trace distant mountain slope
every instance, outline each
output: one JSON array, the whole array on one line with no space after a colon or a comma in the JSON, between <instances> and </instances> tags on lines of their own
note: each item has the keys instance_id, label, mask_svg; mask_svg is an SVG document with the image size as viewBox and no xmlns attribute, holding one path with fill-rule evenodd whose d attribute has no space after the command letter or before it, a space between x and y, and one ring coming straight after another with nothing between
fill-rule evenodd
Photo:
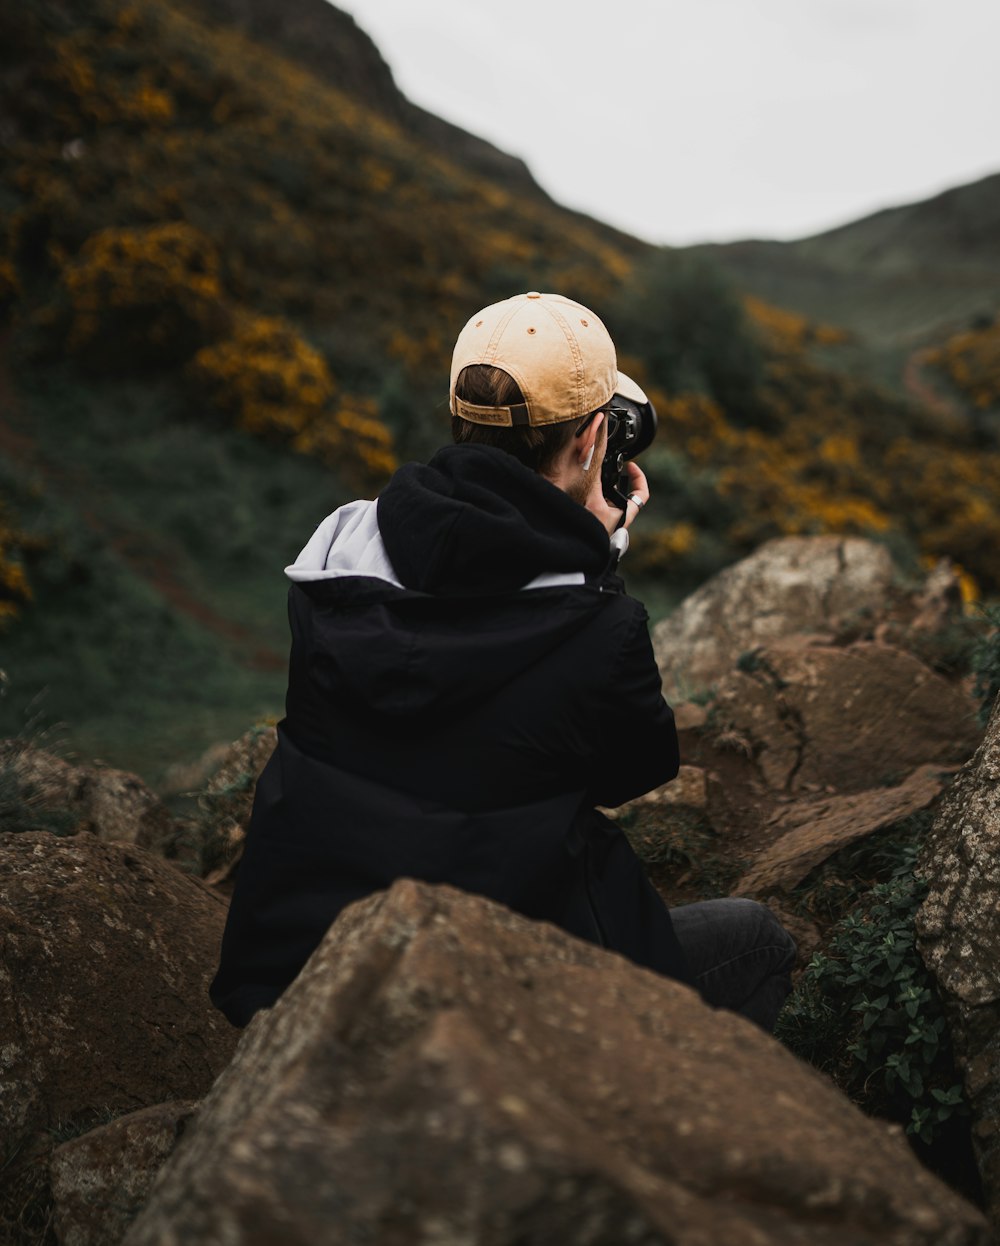
<instances>
[{"instance_id":1,"label":"distant mountain slope","mask_svg":"<svg viewBox=\"0 0 1000 1246\"><path fill-rule=\"evenodd\" d=\"M888 209L812 237L785 243L753 240L691 248L716 260L737 285L760 298L849 327L878 346L917 346L956 330L975 317L990 317L1000 309L1000 173L971 184L951 189L928 200Z\"/></svg>"},{"instance_id":2,"label":"distant mountain slope","mask_svg":"<svg viewBox=\"0 0 1000 1246\"><path fill-rule=\"evenodd\" d=\"M883 210L840 227L791 244L802 257L853 270L862 267L883 273L910 273L928 267L966 268L978 272L985 270L1000 277L1000 172L973 183L950 189L927 200Z\"/></svg>"}]
</instances>

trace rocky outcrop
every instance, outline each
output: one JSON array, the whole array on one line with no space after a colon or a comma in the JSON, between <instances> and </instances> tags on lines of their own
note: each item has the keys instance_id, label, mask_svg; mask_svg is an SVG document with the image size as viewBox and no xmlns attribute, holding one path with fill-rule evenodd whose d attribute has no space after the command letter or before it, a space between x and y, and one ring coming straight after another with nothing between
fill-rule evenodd
<instances>
[{"instance_id":1,"label":"rocky outcrop","mask_svg":"<svg viewBox=\"0 0 1000 1246\"><path fill-rule=\"evenodd\" d=\"M174 819L156 795L135 774L98 764L77 765L47 751L29 746L20 741L0 741L0 763L17 795L19 821L29 825L34 816L40 825L55 815L61 815L61 831L66 834L90 833L101 840L130 843L162 852L175 834ZM0 816L0 832L9 829Z\"/></svg>"},{"instance_id":2,"label":"rocky outcrop","mask_svg":"<svg viewBox=\"0 0 1000 1246\"><path fill-rule=\"evenodd\" d=\"M982 745L946 795L918 865L918 872L928 879L929 891L917 916L918 947L949 1009L952 1036L974 1117L973 1136L985 1192L997 1229L1000 1233L1000 699L995 706Z\"/></svg>"},{"instance_id":3,"label":"rocky outcrop","mask_svg":"<svg viewBox=\"0 0 1000 1246\"><path fill-rule=\"evenodd\" d=\"M731 670L742 653L793 634L835 635L849 618L882 612L895 591L896 573L887 548L855 536L785 537L766 543L752 555L712 577L653 629L653 642L668 701L686 698L712 685Z\"/></svg>"},{"instance_id":4,"label":"rocky outcrop","mask_svg":"<svg viewBox=\"0 0 1000 1246\"><path fill-rule=\"evenodd\" d=\"M832 1246L986 1243L988 1230L980 1214L919 1167L898 1129L864 1117L824 1080L742 1017L708 1009L692 991L544 924L532 923L485 899L405 880L343 912L301 974L273 1009L259 1013L158 1179L149 1202L124 1238L127 1246L219 1243L292 1246L319 1241L646 1244L662 1242Z\"/></svg>"},{"instance_id":5,"label":"rocky outcrop","mask_svg":"<svg viewBox=\"0 0 1000 1246\"><path fill-rule=\"evenodd\" d=\"M777 837L770 847L761 852L736 885L736 893L750 896L766 894L773 890L790 890L833 853L884 827L889 826L929 806L943 789L950 775L934 765L918 767L902 784L850 794L798 801L780 808L773 818L771 826Z\"/></svg>"},{"instance_id":6,"label":"rocky outcrop","mask_svg":"<svg viewBox=\"0 0 1000 1246\"><path fill-rule=\"evenodd\" d=\"M178 1143L198 1106L192 1101L180 1101L153 1106L119 1118L57 1147L50 1159L51 1184L54 1203L54 1227L60 1246L113 1246L122 1239L128 1227L147 1200L154 1179Z\"/></svg>"},{"instance_id":7,"label":"rocky outcrop","mask_svg":"<svg viewBox=\"0 0 1000 1246\"><path fill-rule=\"evenodd\" d=\"M944 766L962 763L973 751L981 735L974 702L969 695L906 652L886 645L863 642L843 648L789 640L754 650L744 663L720 684L714 708L715 736L742 742L769 788L786 792L851 792L896 783L920 764L936 762Z\"/></svg>"},{"instance_id":8,"label":"rocky outcrop","mask_svg":"<svg viewBox=\"0 0 1000 1246\"><path fill-rule=\"evenodd\" d=\"M201 810L202 870L207 882L229 890L242 854L246 828L252 811L257 779L273 752L276 744L276 731L273 725L258 723L226 749L200 797Z\"/></svg>"},{"instance_id":9,"label":"rocky outcrop","mask_svg":"<svg viewBox=\"0 0 1000 1246\"><path fill-rule=\"evenodd\" d=\"M232 1054L237 1036L210 1004L206 990L215 968L227 909L212 889L136 846L104 843L87 834L63 839L43 832L0 835L0 1131L8 1150L26 1161L52 1145L52 1133L86 1129L108 1116L179 1098L198 1098L207 1091Z\"/></svg>"},{"instance_id":10,"label":"rocky outcrop","mask_svg":"<svg viewBox=\"0 0 1000 1246\"><path fill-rule=\"evenodd\" d=\"M976 703L962 685L945 679L909 652L869 640L841 646L798 635L746 652L736 669L720 679L706 713L678 713L683 765L677 780L615 811L654 881L671 904L726 891L763 898L793 889L817 866L844 847L931 806L981 739Z\"/></svg>"}]
</instances>

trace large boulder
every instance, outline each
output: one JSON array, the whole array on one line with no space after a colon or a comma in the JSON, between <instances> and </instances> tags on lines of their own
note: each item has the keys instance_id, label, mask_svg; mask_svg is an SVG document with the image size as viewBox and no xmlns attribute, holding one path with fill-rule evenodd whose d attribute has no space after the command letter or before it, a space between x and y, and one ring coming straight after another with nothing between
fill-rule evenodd
<instances>
[{"instance_id":1,"label":"large boulder","mask_svg":"<svg viewBox=\"0 0 1000 1246\"><path fill-rule=\"evenodd\" d=\"M896 591L896 572L887 548L862 538L831 536L805 537L794 536L768 541L752 555L714 575L653 629L653 642L668 701L686 698L710 686L731 670L741 653L794 634L836 635L854 616L882 614Z\"/></svg>"},{"instance_id":2,"label":"large boulder","mask_svg":"<svg viewBox=\"0 0 1000 1246\"><path fill-rule=\"evenodd\" d=\"M977 705L964 685L947 680L908 651L878 642L860 641L847 645L822 643L813 638L791 637L748 652L735 670L720 680L707 714L679 716L682 765L678 779L616 811L652 879L670 904L733 892L765 899L796 888L812 870L843 848L932 806L982 738Z\"/></svg>"},{"instance_id":3,"label":"large boulder","mask_svg":"<svg viewBox=\"0 0 1000 1246\"><path fill-rule=\"evenodd\" d=\"M919 949L945 1000L949 1013L953 1038L974 1120L973 1135L986 1197L1000 1233L1000 699L995 706L982 745L946 794L918 865L918 872L928 879L929 889L916 920Z\"/></svg>"},{"instance_id":4,"label":"large boulder","mask_svg":"<svg viewBox=\"0 0 1000 1246\"><path fill-rule=\"evenodd\" d=\"M866 1118L827 1082L747 1020L709 1008L688 988L479 897L405 880L343 912L298 978L274 1008L258 1015L155 1184L151 1198L125 1237L126 1246L311 1245L316 1242L558 1243L597 1246L643 1243L851 1246L987 1243L988 1229L981 1215L919 1166L897 1128Z\"/></svg>"},{"instance_id":5,"label":"large boulder","mask_svg":"<svg viewBox=\"0 0 1000 1246\"><path fill-rule=\"evenodd\" d=\"M976 702L962 687L946 680L911 654L886 644L859 642L847 647L807 643L794 638L755 649L719 686L712 715L715 738L746 749L768 787L778 792L854 792L897 783L921 764L936 763L946 766L965 762L981 738Z\"/></svg>"},{"instance_id":6,"label":"large boulder","mask_svg":"<svg viewBox=\"0 0 1000 1246\"><path fill-rule=\"evenodd\" d=\"M43 831L0 835L0 1136L18 1164L32 1162L52 1147L54 1137L84 1130L109 1117L177 1098L196 1099L204 1094L231 1057L238 1036L211 1005L206 992L216 964L227 908L211 888L136 846L102 842L87 834L63 839Z\"/></svg>"}]
</instances>

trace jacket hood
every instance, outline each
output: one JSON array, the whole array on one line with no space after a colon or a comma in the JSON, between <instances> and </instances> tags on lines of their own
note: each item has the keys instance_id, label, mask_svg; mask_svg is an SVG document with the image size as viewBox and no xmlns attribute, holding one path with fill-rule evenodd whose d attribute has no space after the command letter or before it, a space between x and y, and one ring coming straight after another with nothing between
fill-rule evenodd
<instances>
[{"instance_id":1,"label":"jacket hood","mask_svg":"<svg viewBox=\"0 0 1000 1246\"><path fill-rule=\"evenodd\" d=\"M398 471L378 501L379 525L387 554L403 584L419 591L457 596L513 591L545 573L582 573L588 577L599 576L607 566L610 552L608 535L598 520L561 490L505 452L491 447L468 445L442 448L426 466L412 462Z\"/></svg>"},{"instance_id":2,"label":"jacket hood","mask_svg":"<svg viewBox=\"0 0 1000 1246\"><path fill-rule=\"evenodd\" d=\"M607 531L585 508L501 450L476 446L452 446L440 451L427 466L412 464L400 468L377 502L356 501L326 517L286 574L293 582L290 599L294 662L305 661L310 681L326 696L347 696L360 712L394 717L453 712L461 705L486 696L564 641L608 599L596 589L610 567L611 554Z\"/></svg>"}]
</instances>

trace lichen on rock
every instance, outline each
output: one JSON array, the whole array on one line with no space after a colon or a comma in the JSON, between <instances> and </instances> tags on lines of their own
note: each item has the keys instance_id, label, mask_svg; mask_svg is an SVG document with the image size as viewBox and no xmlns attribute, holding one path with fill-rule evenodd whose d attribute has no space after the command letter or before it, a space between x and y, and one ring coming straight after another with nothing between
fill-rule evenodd
<instances>
[{"instance_id":1,"label":"lichen on rock","mask_svg":"<svg viewBox=\"0 0 1000 1246\"><path fill-rule=\"evenodd\" d=\"M928 892L916 921L920 951L948 1006L953 1037L973 1114L973 1132L985 1193L998 1229L1000 1225L1000 700L996 702L982 745L945 796L917 868L928 879Z\"/></svg>"}]
</instances>

